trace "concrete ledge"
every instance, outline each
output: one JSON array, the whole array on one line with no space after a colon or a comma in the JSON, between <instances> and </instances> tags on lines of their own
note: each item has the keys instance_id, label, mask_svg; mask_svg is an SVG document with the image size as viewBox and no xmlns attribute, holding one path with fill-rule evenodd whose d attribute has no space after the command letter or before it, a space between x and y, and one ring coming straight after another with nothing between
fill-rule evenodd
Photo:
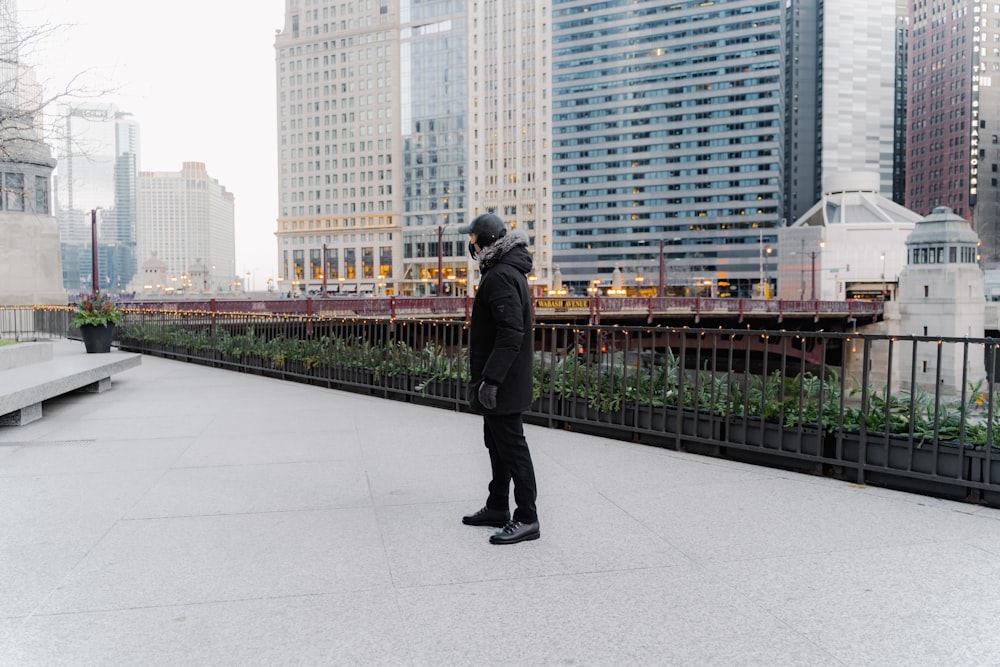
<instances>
[{"instance_id":1,"label":"concrete ledge","mask_svg":"<svg viewBox=\"0 0 1000 667\"><path fill-rule=\"evenodd\" d=\"M93 393L104 391L110 387L111 375L140 365L142 355L115 351L107 354L88 354L84 353L69 355L0 372L0 425L22 425L41 418L41 405L43 401L76 390L82 390Z\"/></svg>"},{"instance_id":2,"label":"concrete ledge","mask_svg":"<svg viewBox=\"0 0 1000 667\"><path fill-rule=\"evenodd\" d=\"M0 371L3 371L28 365L53 360L53 344L49 342L22 342L17 344L0 347Z\"/></svg>"},{"instance_id":3,"label":"concrete ledge","mask_svg":"<svg viewBox=\"0 0 1000 667\"><path fill-rule=\"evenodd\" d=\"M4 415L0 415L0 426L18 426L27 424L42 418L42 403L36 403L10 413Z\"/></svg>"}]
</instances>

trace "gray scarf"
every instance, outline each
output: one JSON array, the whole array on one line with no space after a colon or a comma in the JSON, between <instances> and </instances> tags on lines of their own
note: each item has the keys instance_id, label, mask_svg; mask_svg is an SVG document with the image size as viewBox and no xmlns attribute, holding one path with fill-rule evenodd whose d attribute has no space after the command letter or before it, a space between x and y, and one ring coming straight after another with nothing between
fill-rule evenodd
<instances>
[{"instance_id":1,"label":"gray scarf","mask_svg":"<svg viewBox=\"0 0 1000 667\"><path fill-rule=\"evenodd\" d=\"M523 246L527 247L529 240L527 234L523 231L518 229L514 229L490 245L482 249L478 254L478 261L481 272L494 266L502 257L513 249L518 246Z\"/></svg>"}]
</instances>

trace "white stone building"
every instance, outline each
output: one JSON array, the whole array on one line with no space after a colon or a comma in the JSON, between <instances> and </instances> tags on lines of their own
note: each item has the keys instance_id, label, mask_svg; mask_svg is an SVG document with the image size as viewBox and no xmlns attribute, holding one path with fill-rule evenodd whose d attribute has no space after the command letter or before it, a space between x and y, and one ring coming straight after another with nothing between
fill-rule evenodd
<instances>
[{"instance_id":1,"label":"white stone building","mask_svg":"<svg viewBox=\"0 0 1000 667\"><path fill-rule=\"evenodd\" d=\"M154 256L166 264L167 278L163 283L168 293L178 291L200 293L229 291L235 275L235 214L234 195L208 174L205 164L198 162L185 162L179 172L140 172L137 240L140 267L146 267ZM141 269L132 285L134 291L141 292L148 283L143 276L145 269ZM201 279L196 280L191 277L196 271Z\"/></svg>"},{"instance_id":2,"label":"white stone building","mask_svg":"<svg viewBox=\"0 0 1000 667\"><path fill-rule=\"evenodd\" d=\"M879 176L874 173L858 172L827 177L822 199L789 227L780 231L778 249L777 298L782 299L797 299L839 301L855 298L894 300L900 273L906 262L906 240L921 216L879 194Z\"/></svg>"}]
</instances>

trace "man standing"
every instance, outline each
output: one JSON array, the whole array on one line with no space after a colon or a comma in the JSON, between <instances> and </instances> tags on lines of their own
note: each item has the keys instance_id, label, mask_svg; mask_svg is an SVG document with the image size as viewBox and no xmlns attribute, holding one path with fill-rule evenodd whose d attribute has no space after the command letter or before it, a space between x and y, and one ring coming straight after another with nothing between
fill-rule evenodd
<instances>
[{"instance_id":1,"label":"man standing","mask_svg":"<svg viewBox=\"0 0 1000 667\"><path fill-rule=\"evenodd\" d=\"M527 249L528 237L522 230L510 230L496 214L486 213L476 217L469 225L459 228L460 233L468 233L470 254L479 262L481 279L473 304L470 331L470 353L471 379L469 400L472 410L483 415L485 444L489 452L492 474L485 508L462 518L464 524L493 526L502 528L489 539L492 544L510 544L540 538L540 532L536 509L536 488L532 461L523 430L522 413L529 408L532 400L533 344L531 303L526 277L532 267L532 259ZM512 519L509 511L509 491L511 480L514 485L515 510Z\"/></svg>"}]
</instances>

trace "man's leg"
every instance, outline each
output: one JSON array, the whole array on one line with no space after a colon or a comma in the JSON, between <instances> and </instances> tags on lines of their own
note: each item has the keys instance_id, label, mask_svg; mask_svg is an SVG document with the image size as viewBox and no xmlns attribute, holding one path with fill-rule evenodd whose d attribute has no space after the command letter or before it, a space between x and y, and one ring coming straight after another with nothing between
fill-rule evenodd
<instances>
[{"instance_id":1,"label":"man's leg","mask_svg":"<svg viewBox=\"0 0 1000 667\"><path fill-rule=\"evenodd\" d=\"M492 477L488 487L489 493L486 505L488 509L495 510L508 511L509 505L510 484L512 477L511 471L497 447L497 443L491 429L489 420L484 415L484 441L489 453Z\"/></svg>"},{"instance_id":2,"label":"man's leg","mask_svg":"<svg viewBox=\"0 0 1000 667\"><path fill-rule=\"evenodd\" d=\"M492 461L495 452L508 473L507 479L512 479L514 484L514 496L516 507L513 516L514 520L523 523L533 523L537 521L536 498L537 492L532 460L523 431L522 414L516 413L507 415L484 415L487 435L487 445L490 449ZM491 497L493 488L491 483Z\"/></svg>"}]
</instances>

